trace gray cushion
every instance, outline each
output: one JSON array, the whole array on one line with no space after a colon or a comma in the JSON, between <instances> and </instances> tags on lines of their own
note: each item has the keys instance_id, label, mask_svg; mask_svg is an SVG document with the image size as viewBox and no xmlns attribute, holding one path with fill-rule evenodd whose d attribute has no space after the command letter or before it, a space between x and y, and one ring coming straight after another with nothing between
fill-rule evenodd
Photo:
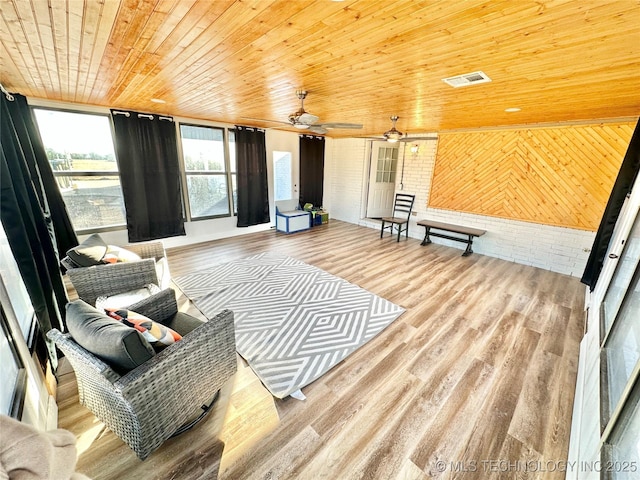
<instances>
[{"instance_id":1,"label":"gray cushion","mask_svg":"<svg viewBox=\"0 0 640 480\"><path fill-rule=\"evenodd\" d=\"M98 357L120 372L126 372L144 363L156 354L154 350L138 331L129 327L99 311L82 300L78 300L67 304L66 309L66 321L69 332L75 341L84 348Z\"/></svg>"},{"instance_id":2,"label":"gray cushion","mask_svg":"<svg viewBox=\"0 0 640 480\"><path fill-rule=\"evenodd\" d=\"M77 246L68 250L67 255L71 260L82 267L86 267L96 265L102 263L102 259L107 252L108 246L98 234L93 234Z\"/></svg>"},{"instance_id":3,"label":"gray cushion","mask_svg":"<svg viewBox=\"0 0 640 480\"><path fill-rule=\"evenodd\" d=\"M181 335L184 336L200 326L205 322L185 313L181 312L177 312L173 317L162 322L166 326L177 332Z\"/></svg>"}]
</instances>

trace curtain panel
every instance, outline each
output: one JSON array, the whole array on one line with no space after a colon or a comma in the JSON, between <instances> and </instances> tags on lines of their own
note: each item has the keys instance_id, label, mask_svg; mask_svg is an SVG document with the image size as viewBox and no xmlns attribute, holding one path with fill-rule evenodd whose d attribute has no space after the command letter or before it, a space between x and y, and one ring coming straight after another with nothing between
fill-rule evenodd
<instances>
[{"instance_id":1,"label":"curtain panel","mask_svg":"<svg viewBox=\"0 0 640 480\"><path fill-rule=\"evenodd\" d=\"M582 277L581 282L589 286L592 292L595 287L600 274L613 232L616 223L626 197L630 192L640 171L640 120L634 131L604 212Z\"/></svg>"},{"instance_id":2,"label":"curtain panel","mask_svg":"<svg viewBox=\"0 0 640 480\"><path fill-rule=\"evenodd\" d=\"M116 152L126 213L128 236L130 242L136 242L152 240L185 234L181 192L181 185L175 125L171 117L152 115L130 111L111 110L114 125Z\"/></svg>"},{"instance_id":3,"label":"curtain panel","mask_svg":"<svg viewBox=\"0 0 640 480\"><path fill-rule=\"evenodd\" d=\"M235 136L237 179L237 227L245 227L270 222L265 137L265 131L249 127L236 126Z\"/></svg>"},{"instance_id":4,"label":"curtain panel","mask_svg":"<svg viewBox=\"0 0 640 480\"><path fill-rule=\"evenodd\" d=\"M45 342L53 367L57 364L55 349L52 343L44 335L52 328L64 329L64 309L68 300L59 265L59 256L78 243L48 161L32 112L23 96L13 95L13 102L1 95L1 154L0 175L1 193L0 202L1 219L10 247L23 279L37 318L40 341ZM56 239L61 240L56 248Z\"/></svg>"},{"instance_id":5,"label":"curtain panel","mask_svg":"<svg viewBox=\"0 0 640 480\"><path fill-rule=\"evenodd\" d=\"M300 155L300 205L311 203L314 207L318 207L322 206L323 198L324 165L325 138L309 135L300 135L299 147Z\"/></svg>"}]
</instances>

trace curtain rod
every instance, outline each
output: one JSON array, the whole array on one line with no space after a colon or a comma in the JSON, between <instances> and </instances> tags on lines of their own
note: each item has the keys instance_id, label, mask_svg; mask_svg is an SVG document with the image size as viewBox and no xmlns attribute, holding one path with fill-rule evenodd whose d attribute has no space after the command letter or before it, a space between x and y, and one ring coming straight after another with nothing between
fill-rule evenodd
<instances>
[{"instance_id":1,"label":"curtain rod","mask_svg":"<svg viewBox=\"0 0 640 480\"><path fill-rule=\"evenodd\" d=\"M4 86L0 83L0 89L5 96L8 101L14 101L15 99L13 95L6 90Z\"/></svg>"},{"instance_id":2,"label":"curtain rod","mask_svg":"<svg viewBox=\"0 0 640 480\"><path fill-rule=\"evenodd\" d=\"M241 129L251 130L252 131L265 132L265 129L257 127L253 127L247 126L236 125L236 128Z\"/></svg>"},{"instance_id":3,"label":"curtain rod","mask_svg":"<svg viewBox=\"0 0 640 480\"><path fill-rule=\"evenodd\" d=\"M130 117L130 113L125 111L122 111L112 110L112 114L115 115L125 115L126 117ZM154 116L150 114L139 113L137 114L138 118L147 118L153 121L154 117ZM158 116L159 121L160 120L164 120L173 122L173 118L172 117L162 116Z\"/></svg>"}]
</instances>

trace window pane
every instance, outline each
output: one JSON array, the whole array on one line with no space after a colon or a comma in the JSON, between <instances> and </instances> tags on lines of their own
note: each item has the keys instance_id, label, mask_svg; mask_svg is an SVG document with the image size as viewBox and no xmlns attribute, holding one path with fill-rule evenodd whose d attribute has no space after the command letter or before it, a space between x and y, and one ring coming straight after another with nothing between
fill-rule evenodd
<instances>
[{"instance_id":1,"label":"window pane","mask_svg":"<svg viewBox=\"0 0 640 480\"><path fill-rule=\"evenodd\" d=\"M230 172L236 172L236 158L235 135L235 130L228 130L229 146L230 168Z\"/></svg>"},{"instance_id":2,"label":"window pane","mask_svg":"<svg viewBox=\"0 0 640 480\"><path fill-rule=\"evenodd\" d=\"M102 115L41 109L34 109L40 133L45 147L46 153L59 186L73 225L76 230L91 229L125 224L125 218L122 194L113 144L109 117ZM113 173L110 175L101 175L101 173Z\"/></svg>"},{"instance_id":3,"label":"window pane","mask_svg":"<svg viewBox=\"0 0 640 480\"><path fill-rule=\"evenodd\" d=\"M109 118L104 115L89 114L40 109L34 109L37 122L47 155L54 171L59 170L90 171L118 171L111 132Z\"/></svg>"},{"instance_id":4,"label":"window pane","mask_svg":"<svg viewBox=\"0 0 640 480\"><path fill-rule=\"evenodd\" d=\"M640 323L637 318L640 311L640 268L637 268L625 297L605 346L607 365L607 376L609 399L609 416L613 413L632 374L640 358Z\"/></svg>"},{"instance_id":5,"label":"window pane","mask_svg":"<svg viewBox=\"0 0 640 480\"><path fill-rule=\"evenodd\" d=\"M640 479L640 402L636 384L636 391L632 394L623 411L612 433L611 437L608 441L607 449L609 456L606 460L606 465L611 467L610 478L616 479L635 480Z\"/></svg>"},{"instance_id":6,"label":"window pane","mask_svg":"<svg viewBox=\"0 0 640 480\"><path fill-rule=\"evenodd\" d=\"M99 176L57 176L56 178L75 230L120 225L125 224L125 211L122 193L118 176L103 175Z\"/></svg>"},{"instance_id":7,"label":"window pane","mask_svg":"<svg viewBox=\"0 0 640 480\"><path fill-rule=\"evenodd\" d=\"M237 215L237 181L236 174L232 174L231 176L232 180L233 200L233 210L235 215Z\"/></svg>"},{"instance_id":8,"label":"window pane","mask_svg":"<svg viewBox=\"0 0 640 480\"><path fill-rule=\"evenodd\" d=\"M603 306L603 314L605 332L608 332L613 322L614 317L619 309L631 278L640 260L640 215L638 215L632 229L623 252L619 260L613 277L604 299Z\"/></svg>"},{"instance_id":9,"label":"window pane","mask_svg":"<svg viewBox=\"0 0 640 480\"><path fill-rule=\"evenodd\" d=\"M7 239L5 231L0 223L0 276L4 285L10 300L12 308L17 319L24 339L27 340L34 320L34 310L30 299ZM1 361L0 365L4 365Z\"/></svg>"},{"instance_id":10,"label":"window pane","mask_svg":"<svg viewBox=\"0 0 640 480\"><path fill-rule=\"evenodd\" d=\"M0 414L10 415L14 397L16 392L19 371L20 367L12 349L9 343L7 334L1 323L0 325L0 365L3 365L0 369Z\"/></svg>"},{"instance_id":11,"label":"window pane","mask_svg":"<svg viewBox=\"0 0 640 480\"><path fill-rule=\"evenodd\" d=\"M186 172L195 171L225 172L224 139L224 130L219 128L185 125L180 125L183 152Z\"/></svg>"},{"instance_id":12,"label":"window pane","mask_svg":"<svg viewBox=\"0 0 640 480\"><path fill-rule=\"evenodd\" d=\"M229 214L229 205L226 175L187 175L187 185L189 197L190 210L193 218Z\"/></svg>"}]
</instances>

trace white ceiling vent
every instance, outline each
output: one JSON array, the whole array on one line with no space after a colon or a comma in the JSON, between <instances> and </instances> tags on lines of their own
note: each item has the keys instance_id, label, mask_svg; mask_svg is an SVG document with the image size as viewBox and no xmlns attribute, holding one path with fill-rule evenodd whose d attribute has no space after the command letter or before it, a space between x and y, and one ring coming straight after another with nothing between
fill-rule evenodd
<instances>
[{"instance_id":1,"label":"white ceiling vent","mask_svg":"<svg viewBox=\"0 0 640 480\"><path fill-rule=\"evenodd\" d=\"M444 82L451 86L455 88L472 85L491 82L491 80L485 73L481 71L477 71L472 73L460 75L443 79Z\"/></svg>"}]
</instances>

